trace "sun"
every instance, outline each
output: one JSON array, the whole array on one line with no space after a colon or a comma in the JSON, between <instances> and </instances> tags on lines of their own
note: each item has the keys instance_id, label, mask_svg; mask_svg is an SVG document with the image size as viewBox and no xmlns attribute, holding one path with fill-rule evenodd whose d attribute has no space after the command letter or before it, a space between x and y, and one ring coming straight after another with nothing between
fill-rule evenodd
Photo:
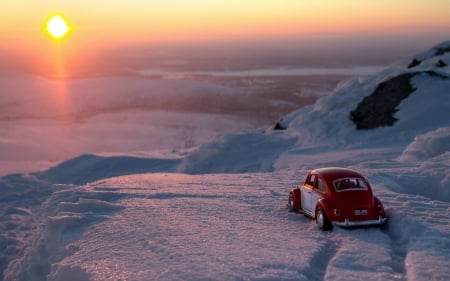
<instances>
[{"instance_id":1,"label":"sun","mask_svg":"<svg viewBox=\"0 0 450 281\"><path fill-rule=\"evenodd\" d=\"M59 15L55 15L50 18L46 23L45 28L46 32L54 39L58 41L63 39L68 35L71 30L71 28L68 22L63 16Z\"/></svg>"}]
</instances>

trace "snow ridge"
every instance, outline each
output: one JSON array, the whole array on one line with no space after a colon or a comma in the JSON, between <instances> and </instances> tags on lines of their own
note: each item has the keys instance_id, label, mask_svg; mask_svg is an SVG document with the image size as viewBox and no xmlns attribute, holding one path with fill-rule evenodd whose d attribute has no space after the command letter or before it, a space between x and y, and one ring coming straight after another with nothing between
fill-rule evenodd
<instances>
[{"instance_id":1,"label":"snow ridge","mask_svg":"<svg viewBox=\"0 0 450 281\"><path fill-rule=\"evenodd\" d=\"M179 159L152 159L139 157L123 156L111 156L109 157L93 155L82 155L78 157L62 163L55 167L51 168L44 172L36 173L38 177L54 183L75 184L80 185L95 181L100 179L129 174L164 172L174 172L180 161Z\"/></svg>"}]
</instances>

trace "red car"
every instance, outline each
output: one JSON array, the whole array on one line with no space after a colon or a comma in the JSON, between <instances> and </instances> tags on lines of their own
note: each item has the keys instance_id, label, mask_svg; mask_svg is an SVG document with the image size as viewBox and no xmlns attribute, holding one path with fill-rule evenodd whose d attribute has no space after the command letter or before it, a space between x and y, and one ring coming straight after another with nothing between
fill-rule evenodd
<instances>
[{"instance_id":1,"label":"red car","mask_svg":"<svg viewBox=\"0 0 450 281\"><path fill-rule=\"evenodd\" d=\"M382 225L387 221L384 208L379 199L373 195L371 187L369 183L363 175L351 169L330 167L312 170L307 175L304 183L291 189L288 202L291 210L302 213L316 220L316 222L322 230L329 230L334 225L345 227L359 226Z\"/></svg>"}]
</instances>

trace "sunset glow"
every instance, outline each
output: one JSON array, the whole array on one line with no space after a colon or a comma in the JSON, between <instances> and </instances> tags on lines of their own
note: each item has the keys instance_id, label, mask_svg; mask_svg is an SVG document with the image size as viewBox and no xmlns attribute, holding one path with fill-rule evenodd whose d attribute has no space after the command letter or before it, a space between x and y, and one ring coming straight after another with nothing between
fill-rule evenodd
<instances>
[{"instance_id":1,"label":"sunset glow","mask_svg":"<svg viewBox=\"0 0 450 281\"><path fill-rule=\"evenodd\" d=\"M61 1L43 0L31 8L29 0L14 0L0 3L0 37L2 41L2 48L15 52L14 56L20 58L37 67L53 63L41 60L53 51L51 45L64 45L61 50L70 70L69 59L80 64L87 62L87 56L97 56L104 53L108 49L148 44L196 42L210 42L220 40L243 40L265 38L306 38L310 36L358 36L358 38L375 34L388 34L396 38L400 35L415 36L419 34L438 34L442 40L450 38L450 1L438 0L417 0L403 1L379 0L343 1L329 0L311 1L289 0L168 0L164 1L154 0L143 1L135 0L106 2L102 0L83 2L72 0Z\"/></svg>"},{"instance_id":2,"label":"sunset glow","mask_svg":"<svg viewBox=\"0 0 450 281\"><path fill-rule=\"evenodd\" d=\"M81 36L85 38L96 35L102 40L122 40L123 43L137 41L174 40L191 40L221 38L232 38L238 36L263 36L296 35L328 32L338 33L349 32L395 32L416 29L450 29L450 2L439 0L412 0L399 3L387 0L338 1L332 0L310 1L286 0L279 1L269 0L250 0L246 1L232 0L193 0L141 1L135 0L110 2L106 6L104 1L94 0L87 3L71 0L57 2L48 0L39 1L39 5L29 10L29 2L24 0L2 2L0 12L0 34L5 35L14 32L25 32L38 26L48 15L58 11L64 13L81 27ZM64 26L62 18L56 20L57 37L62 36L63 30L68 30L71 26Z\"/></svg>"}]
</instances>

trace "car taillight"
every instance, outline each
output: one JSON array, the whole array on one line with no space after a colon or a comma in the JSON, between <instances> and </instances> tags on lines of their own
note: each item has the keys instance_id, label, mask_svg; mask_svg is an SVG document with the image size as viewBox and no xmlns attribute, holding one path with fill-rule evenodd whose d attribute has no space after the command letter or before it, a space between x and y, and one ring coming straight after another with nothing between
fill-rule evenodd
<instances>
[{"instance_id":1,"label":"car taillight","mask_svg":"<svg viewBox=\"0 0 450 281\"><path fill-rule=\"evenodd\" d=\"M334 209L334 213L336 216L340 216L340 210L336 208Z\"/></svg>"},{"instance_id":2,"label":"car taillight","mask_svg":"<svg viewBox=\"0 0 450 281\"><path fill-rule=\"evenodd\" d=\"M383 207L380 203L379 205L378 203L377 208L378 213L381 213L379 214L383 213Z\"/></svg>"}]
</instances>

